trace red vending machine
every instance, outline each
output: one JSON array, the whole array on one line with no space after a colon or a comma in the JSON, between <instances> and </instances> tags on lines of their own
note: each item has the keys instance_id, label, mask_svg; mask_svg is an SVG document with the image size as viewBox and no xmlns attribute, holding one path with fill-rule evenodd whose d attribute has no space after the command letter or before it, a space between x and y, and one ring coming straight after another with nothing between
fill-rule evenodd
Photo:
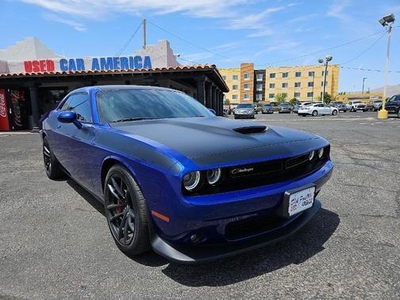
<instances>
[{"instance_id":1,"label":"red vending machine","mask_svg":"<svg viewBox=\"0 0 400 300\"><path fill-rule=\"evenodd\" d=\"M27 121L27 115L25 95L24 91L20 90L11 90L10 93L10 107L11 105L10 125L12 130L18 130L27 129L28 126Z\"/></svg>"},{"instance_id":2,"label":"red vending machine","mask_svg":"<svg viewBox=\"0 0 400 300\"><path fill-rule=\"evenodd\" d=\"M0 89L0 131L6 131L10 130L9 118L8 115L9 113L7 105L6 96L6 92L4 89Z\"/></svg>"}]
</instances>

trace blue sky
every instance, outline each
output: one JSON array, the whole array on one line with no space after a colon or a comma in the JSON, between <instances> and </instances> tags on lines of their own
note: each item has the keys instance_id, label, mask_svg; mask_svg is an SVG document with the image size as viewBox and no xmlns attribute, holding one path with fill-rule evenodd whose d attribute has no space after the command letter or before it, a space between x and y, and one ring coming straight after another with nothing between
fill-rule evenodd
<instances>
[{"instance_id":1,"label":"blue sky","mask_svg":"<svg viewBox=\"0 0 400 300\"><path fill-rule=\"evenodd\" d=\"M264 69L269 66L298 66L318 64L318 58L333 55L332 63L341 65L339 91L353 92L361 90L364 77L365 90L383 87L388 38L387 29L381 26L377 20L392 13L398 18L394 23L391 40L388 85L400 84L400 0L392 0L244 0L168 0L25 0L0 0L0 26L1 30L0 49L5 49L28 36L36 37L56 53L68 57L129 55L142 48L143 38L142 20L147 19L147 44L155 44L161 40L168 40L175 54L180 54L179 61L183 65L202 64L215 64L219 68L230 68L239 67L241 62L253 62L258 69Z\"/></svg>"}]
</instances>

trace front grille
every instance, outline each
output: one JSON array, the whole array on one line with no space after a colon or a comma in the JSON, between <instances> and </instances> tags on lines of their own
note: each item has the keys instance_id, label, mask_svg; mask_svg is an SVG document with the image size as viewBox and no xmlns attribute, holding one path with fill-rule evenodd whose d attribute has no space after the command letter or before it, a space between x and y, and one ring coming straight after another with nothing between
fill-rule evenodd
<instances>
[{"instance_id":1,"label":"front grille","mask_svg":"<svg viewBox=\"0 0 400 300\"><path fill-rule=\"evenodd\" d=\"M319 159L316 154L310 162L309 157L309 153L289 158L275 160L252 164L223 168L222 171L222 179L218 185L213 186L205 184L195 192L190 193L184 190L182 191L188 195L201 195L221 193L267 185L289 180L301 178L314 172L321 168L329 159L330 146L325 147L323 156Z\"/></svg>"}]
</instances>

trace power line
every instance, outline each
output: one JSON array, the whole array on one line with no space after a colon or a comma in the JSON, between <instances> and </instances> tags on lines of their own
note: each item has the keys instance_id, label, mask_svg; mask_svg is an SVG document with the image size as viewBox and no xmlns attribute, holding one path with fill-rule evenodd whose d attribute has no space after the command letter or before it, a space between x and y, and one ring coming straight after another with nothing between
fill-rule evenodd
<instances>
[{"instance_id":1,"label":"power line","mask_svg":"<svg viewBox=\"0 0 400 300\"><path fill-rule=\"evenodd\" d=\"M315 56L317 54L324 53L328 51L346 46L350 44L355 43L368 38L376 35L382 32L380 31L375 33L353 40L334 46L324 49L306 54L299 56L285 59L277 61L272 63L267 63L263 65L266 66L272 66L272 65L287 61L289 61L299 59L311 56Z\"/></svg>"},{"instance_id":2,"label":"power line","mask_svg":"<svg viewBox=\"0 0 400 300\"><path fill-rule=\"evenodd\" d=\"M136 34L142 25L142 21L136 30L131 36L129 39L119 51L116 55L116 56L120 56L123 52L124 51L125 51L128 46L133 39Z\"/></svg>"},{"instance_id":3,"label":"power line","mask_svg":"<svg viewBox=\"0 0 400 300\"><path fill-rule=\"evenodd\" d=\"M352 59L349 60L343 63L340 64L343 65L344 65L353 61L360 57L367 52L383 38L386 34L386 32L381 36L373 43L367 48L358 55Z\"/></svg>"},{"instance_id":4,"label":"power line","mask_svg":"<svg viewBox=\"0 0 400 300\"><path fill-rule=\"evenodd\" d=\"M150 21L146 21L161 30L167 33L184 42L192 46L197 48L214 55L230 60L235 61L239 61L239 60L231 58L215 52L209 50L203 47L197 45L175 34L170 32L154 23ZM182 59L181 57L180 59Z\"/></svg>"}]
</instances>

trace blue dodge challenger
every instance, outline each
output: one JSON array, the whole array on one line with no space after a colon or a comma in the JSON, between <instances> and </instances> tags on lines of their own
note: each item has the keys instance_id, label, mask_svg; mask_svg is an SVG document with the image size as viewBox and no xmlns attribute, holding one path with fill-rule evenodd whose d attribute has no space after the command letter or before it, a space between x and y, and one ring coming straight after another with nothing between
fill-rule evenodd
<instances>
[{"instance_id":1,"label":"blue dodge challenger","mask_svg":"<svg viewBox=\"0 0 400 300\"><path fill-rule=\"evenodd\" d=\"M105 214L112 237L119 249L128 255L136 255L152 249L171 261L182 263L198 263L242 253L286 238L295 233L313 217L322 205L316 198L322 187L330 178L333 168L330 158L330 144L320 136L297 130L259 124L255 122L230 120L223 117L218 117L194 99L182 92L165 88L142 86L110 86L83 87L70 92L42 122L43 158L47 176L52 180L68 175L105 205Z\"/></svg>"}]
</instances>

